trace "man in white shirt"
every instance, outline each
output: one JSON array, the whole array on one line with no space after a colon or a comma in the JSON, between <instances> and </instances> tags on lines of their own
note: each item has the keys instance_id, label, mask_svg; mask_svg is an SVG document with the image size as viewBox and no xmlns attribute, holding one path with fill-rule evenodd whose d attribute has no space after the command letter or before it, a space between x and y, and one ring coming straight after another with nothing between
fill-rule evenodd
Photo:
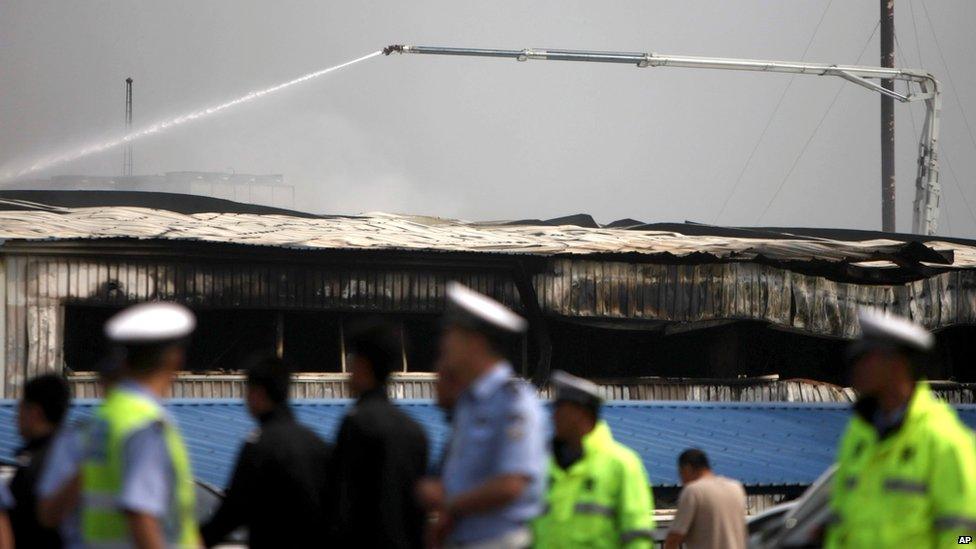
<instances>
[{"instance_id":1,"label":"man in white shirt","mask_svg":"<svg viewBox=\"0 0 976 549\"><path fill-rule=\"evenodd\" d=\"M706 454L699 449L688 449L678 457L678 467L683 486L679 499L677 512L665 542L665 549L677 549L683 543L687 549L745 549L747 540L746 517L746 495L741 482L712 473Z\"/></svg>"}]
</instances>

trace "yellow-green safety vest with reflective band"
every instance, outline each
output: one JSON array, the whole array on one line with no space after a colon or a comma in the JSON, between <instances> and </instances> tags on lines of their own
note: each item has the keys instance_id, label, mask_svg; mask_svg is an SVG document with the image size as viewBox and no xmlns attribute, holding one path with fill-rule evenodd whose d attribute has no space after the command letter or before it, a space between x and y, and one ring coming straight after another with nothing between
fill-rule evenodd
<instances>
[{"instance_id":1,"label":"yellow-green safety vest with reflective band","mask_svg":"<svg viewBox=\"0 0 976 549\"><path fill-rule=\"evenodd\" d=\"M538 548L649 548L653 546L652 536L655 525L653 517L653 498L646 471L636 453L615 441L607 424L601 420L582 440L583 456L565 471L551 458L549 468L549 481L545 512L533 522L534 546Z\"/></svg>"},{"instance_id":2,"label":"yellow-green safety vest with reflective band","mask_svg":"<svg viewBox=\"0 0 976 549\"><path fill-rule=\"evenodd\" d=\"M196 547L200 545L198 529L194 516L195 502L194 484L187 452L177 428L170 422L161 406L149 397L123 389L113 389L96 411L94 419L89 428L85 459L82 464L82 505L81 509L82 535L86 545L96 547L129 546L132 540L125 514L118 506L118 498L122 490L124 469L122 461L124 443L130 435L156 422L161 424L174 475L173 499L170 510L162 525L169 546Z\"/></svg>"},{"instance_id":3,"label":"yellow-green safety vest with reflective band","mask_svg":"<svg viewBox=\"0 0 976 549\"><path fill-rule=\"evenodd\" d=\"M976 536L976 437L958 418L954 410L933 395L927 383L921 381L916 388L900 428L885 438L879 438L876 428L858 415L852 419L841 441L831 497L832 520L827 532L826 546L834 548L876 548L909 547L919 549L956 546L962 536Z\"/></svg>"}]
</instances>

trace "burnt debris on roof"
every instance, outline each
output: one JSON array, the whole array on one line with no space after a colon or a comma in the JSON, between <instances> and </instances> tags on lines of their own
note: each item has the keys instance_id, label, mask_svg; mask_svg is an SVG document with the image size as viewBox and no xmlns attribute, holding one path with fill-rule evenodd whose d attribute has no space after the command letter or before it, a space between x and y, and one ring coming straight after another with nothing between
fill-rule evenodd
<instances>
[{"instance_id":1,"label":"burnt debris on roof","mask_svg":"<svg viewBox=\"0 0 976 549\"><path fill-rule=\"evenodd\" d=\"M228 213L266 215L284 215L307 218L320 217L314 214L279 208L196 195L161 192L88 190L0 190L0 211L32 210L41 205L62 208L135 207L169 211L183 214L214 213Z\"/></svg>"}]
</instances>

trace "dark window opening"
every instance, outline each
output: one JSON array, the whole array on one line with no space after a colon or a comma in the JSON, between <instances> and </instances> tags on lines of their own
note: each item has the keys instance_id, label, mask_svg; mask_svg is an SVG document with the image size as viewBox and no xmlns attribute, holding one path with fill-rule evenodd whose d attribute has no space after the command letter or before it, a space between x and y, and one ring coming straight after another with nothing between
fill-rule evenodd
<instances>
[{"instance_id":1,"label":"dark window opening","mask_svg":"<svg viewBox=\"0 0 976 549\"><path fill-rule=\"evenodd\" d=\"M275 353L275 328L273 312L238 310L231 311L221 310L217 311L196 311L197 328L190 339L186 355L186 370L191 371L237 370L251 356ZM66 367L73 372L96 370L98 363L107 353L110 347L104 335L104 325L121 308L70 305L65 308L63 353Z\"/></svg>"},{"instance_id":2,"label":"dark window opening","mask_svg":"<svg viewBox=\"0 0 976 549\"><path fill-rule=\"evenodd\" d=\"M187 371L230 371L239 370L250 358L258 356L273 356L276 348L276 314L272 311L242 310L208 310L195 312L197 319L197 327L191 339L187 352Z\"/></svg>"},{"instance_id":3,"label":"dark window opening","mask_svg":"<svg viewBox=\"0 0 976 549\"><path fill-rule=\"evenodd\" d=\"M698 329L683 328L680 332L663 328L647 329L608 328L567 322L552 322L551 329L553 350L552 367L593 378L604 378L650 376L678 378L733 378L777 374L782 378L807 378L841 384L846 382L846 368L843 361L843 353L847 343L842 340L816 337L775 329L764 323L743 321Z\"/></svg>"},{"instance_id":4,"label":"dark window opening","mask_svg":"<svg viewBox=\"0 0 976 549\"><path fill-rule=\"evenodd\" d=\"M69 306L65 308L64 321L63 353L65 366L70 372L93 371L98 363L108 352L109 346L104 334L104 325L110 317L116 313L117 309L106 307L82 306Z\"/></svg>"},{"instance_id":5,"label":"dark window opening","mask_svg":"<svg viewBox=\"0 0 976 549\"><path fill-rule=\"evenodd\" d=\"M439 317L431 316L412 316L403 318L402 322L403 330L406 340L407 362L407 371L414 372L431 372L436 371L436 363L438 352L438 342L441 330Z\"/></svg>"},{"instance_id":6,"label":"dark window opening","mask_svg":"<svg viewBox=\"0 0 976 549\"><path fill-rule=\"evenodd\" d=\"M552 343L552 370L561 369L582 377L603 378L656 374L648 373L656 363L655 352L659 345L660 336L656 332L648 331L605 328L567 322L555 322L550 325L550 335Z\"/></svg>"},{"instance_id":7,"label":"dark window opening","mask_svg":"<svg viewBox=\"0 0 976 549\"><path fill-rule=\"evenodd\" d=\"M284 359L298 372L342 372L343 337L349 337L345 331L368 315L322 311L285 311L233 309L229 310L196 310L197 326L187 349L186 371L239 371L249 359L259 356L274 356L280 347ZM110 348L103 335L104 324L122 308L69 305L65 307L64 348L65 363L70 372L93 371ZM440 326L436 315L390 315L387 319L400 325L407 336L406 355L407 372L434 372ZM404 371L403 364L397 371Z\"/></svg>"},{"instance_id":8,"label":"dark window opening","mask_svg":"<svg viewBox=\"0 0 976 549\"><path fill-rule=\"evenodd\" d=\"M696 330L693 325L639 329L621 322L619 329L576 322L549 320L552 349L551 367L595 379L646 376L700 378L730 378L776 374L783 378L804 378L848 385L847 367L842 358L848 342L839 339L823 338L777 329L762 322L740 321ZM326 311L290 311L228 309L196 311L198 326L187 351L187 371L239 371L247 359L257 355L274 356L280 344L284 358L299 372L342 372L343 332L367 315ZM109 349L103 334L104 323L121 308L71 304L64 310L63 356L68 372L93 371ZM976 382L976 370L970 367L976 326L956 326L937 332L938 349L931 361L921 366L923 374L930 379L949 379L962 382ZM406 370L410 372L435 372L441 321L438 315L402 314L385 317L402 325L406 338ZM534 336L514 341L508 354L517 372L521 372L526 359L531 373L539 354Z\"/></svg>"},{"instance_id":9,"label":"dark window opening","mask_svg":"<svg viewBox=\"0 0 976 549\"><path fill-rule=\"evenodd\" d=\"M927 373L930 379L952 380L965 383L976 383L976 370L973 366L974 346L976 339L976 326L967 325L947 328L936 333L937 344L935 362L935 366L931 366Z\"/></svg>"},{"instance_id":10,"label":"dark window opening","mask_svg":"<svg viewBox=\"0 0 976 549\"><path fill-rule=\"evenodd\" d=\"M282 314L283 328L283 359L299 372L342 372L341 317L335 314L316 312L287 312Z\"/></svg>"}]
</instances>

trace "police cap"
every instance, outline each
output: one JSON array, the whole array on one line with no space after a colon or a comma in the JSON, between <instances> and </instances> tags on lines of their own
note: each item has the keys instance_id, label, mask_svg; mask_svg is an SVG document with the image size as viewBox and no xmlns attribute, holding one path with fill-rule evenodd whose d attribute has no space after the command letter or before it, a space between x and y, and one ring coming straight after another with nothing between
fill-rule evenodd
<instances>
[{"instance_id":1,"label":"police cap","mask_svg":"<svg viewBox=\"0 0 976 549\"><path fill-rule=\"evenodd\" d=\"M163 344L184 339L192 333L196 325L196 319L190 310L179 304L167 302L149 302L132 306L114 315L105 325L105 335L113 343L126 346L138 346Z\"/></svg>"},{"instance_id":2,"label":"police cap","mask_svg":"<svg viewBox=\"0 0 976 549\"><path fill-rule=\"evenodd\" d=\"M521 334L527 330L527 321L500 303L457 282L451 281L446 286L447 308L445 314L445 325L456 325L491 335L498 334Z\"/></svg>"},{"instance_id":3,"label":"police cap","mask_svg":"<svg viewBox=\"0 0 976 549\"><path fill-rule=\"evenodd\" d=\"M889 314L880 310L871 308L863 308L859 311L858 318L861 334L860 339L852 343L848 351L848 359L853 360L872 350L885 350L903 352L911 355L926 354L934 348L935 338L928 330L906 318Z\"/></svg>"},{"instance_id":4,"label":"police cap","mask_svg":"<svg viewBox=\"0 0 976 549\"><path fill-rule=\"evenodd\" d=\"M557 370L552 373L550 381L555 393L555 402L571 402L592 409L596 415L603 401L598 385L590 381L570 374L561 370Z\"/></svg>"}]
</instances>

